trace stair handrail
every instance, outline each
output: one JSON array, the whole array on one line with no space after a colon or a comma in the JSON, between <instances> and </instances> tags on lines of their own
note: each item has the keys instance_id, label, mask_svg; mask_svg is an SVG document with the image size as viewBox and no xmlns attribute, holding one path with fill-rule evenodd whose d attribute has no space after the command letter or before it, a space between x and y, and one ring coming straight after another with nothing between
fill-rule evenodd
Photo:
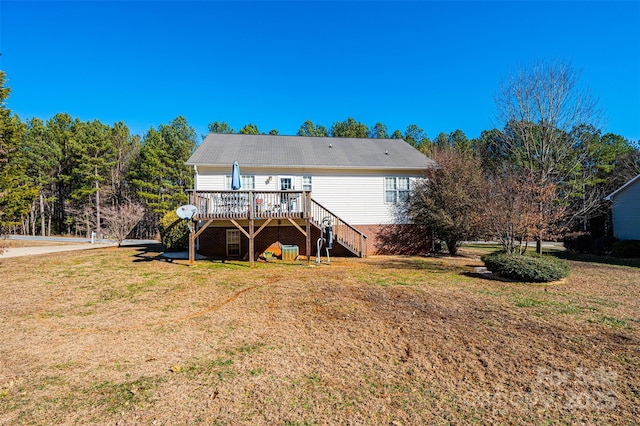
<instances>
[{"instance_id":1,"label":"stair handrail","mask_svg":"<svg viewBox=\"0 0 640 426\"><path fill-rule=\"evenodd\" d=\"M312 198L311 215L312 222L317 225L321 223L322 219L327 216L330 216L334 225L334 232L339 232L340 226L346 226L351 231L359 237L357 244L352 247L346 247L363 257L367 257L367 235L358 229L346 222L337 215ZM314 212L316 209L320 209L320 217L315 217ZM338 233L336 233L336 238L340 241Z\"/></svg>"}]
</instances>

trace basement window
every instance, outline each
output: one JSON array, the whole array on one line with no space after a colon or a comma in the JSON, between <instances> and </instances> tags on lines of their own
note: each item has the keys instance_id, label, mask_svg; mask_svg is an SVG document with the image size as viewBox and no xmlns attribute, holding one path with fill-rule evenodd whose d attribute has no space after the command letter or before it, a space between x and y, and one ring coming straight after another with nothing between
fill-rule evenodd
<instances>
[{"instance_id":1,"label":"basement window","mask_svg":"<svg viewBox=\"0 0 640 426\"><path fill-rule=\"evenodd\" d=\"M234 256L240 256L240 231L236 229L227 229L226 232L226 246L227 256L231 257Z\"/></svg>"}]
</instances>

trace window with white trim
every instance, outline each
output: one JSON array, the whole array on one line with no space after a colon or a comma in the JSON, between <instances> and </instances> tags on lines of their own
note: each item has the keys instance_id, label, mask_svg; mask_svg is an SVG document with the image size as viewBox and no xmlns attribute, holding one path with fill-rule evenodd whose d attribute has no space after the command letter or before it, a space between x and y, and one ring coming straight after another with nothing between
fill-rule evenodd
<instances>
[{"instance_id":1,"label":"window with white trim","mask_svg":"<svg viewBox=\"0 0 640 426\"><path fill-rule=\"evenodd\" d=\"M301 188L305 191L311 191L312 189L312 176L303 176L303 188Z\"/></svg>"},{"instance_id":2,"label":"window with white trim","mask_svg":"<svg viewBox=\"0 0 640 426\"><path fill-rule=\"evenodd\" d=\"M403 202L407 201L409 196L410 190L409 177L385 177L385 203L390 204L394 204Z\"/></svg>"},{"instance_id":3,"label":"window with white trim","mask_svg":"<svg viewBox=\"0 0 640 426\"><path fill-rule=\"evenodd\" d=\"M241 175L241 190L255 190L255 175ZM225 175L225 190L231 190L232 175Z\"/></svg>"},{"instance_id":4,"label":"window with white trim","mask_svg":"<svg viewBox=\"0 0 640 426\"><path fill-rule=\"evenodd\" d=\"M286 191L287 190L294 190L293 177L281 177L279 178L280 182L280 190Z\"/></svg>"}]
</instances>

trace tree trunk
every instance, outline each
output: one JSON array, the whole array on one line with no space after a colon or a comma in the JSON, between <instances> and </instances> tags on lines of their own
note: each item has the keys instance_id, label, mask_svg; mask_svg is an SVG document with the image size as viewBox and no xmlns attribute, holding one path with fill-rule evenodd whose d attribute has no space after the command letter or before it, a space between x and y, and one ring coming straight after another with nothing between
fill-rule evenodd
<instances>
[{"instance_id":1,"label":"tree trunk","mask_svg":"<svg viewBox=\"0 0 640 426\"><path fill-rule=\"evenodd\" d=\"M96 189L96 235L98 239L102 239L101 228L100 207L100 198L99 193L100 193L98 180L95 181ZM97 177L97 165L95 168L95 173Z\"/></svg>"},{"instance_id":2,"label":"tree trunk","mask_svg":"<svg viewBox=\"0 0 640 426\"><path fill-rule=\"evenodd\" d=\"M40 205L40 209L41 229L41 236L45 236L45 214L44 203L44 199L42 191L40 191L39 197ZM35 231L34 234L35 236Z\"/></svg>"},{"instance_id":3,"label":"tree trunk","mask_svg":"<svg viewBox=\"0 0 640 426\"><path fill-rule=\"evenodd\" d=\"M542 254L543 226L544 226L542 222L543 222L545 216L544 209L544 205L542 201L540 201L539 204L540 215L540 219L541 223L538 225L540 226L536 240L536 253L541 254ZM540 182L544 182L542 179Z\"/></svg>"},{"instance_id":4,"label":"tree trunk","mask_svg":"<svg viewBox=\"0 0 640 426\"><path fill-rule=\"evenodd\" d=\"M458 241L452 240L448 241L446 241L447 248L450 254L452 255L456 255L458 248Z\"/></svg>"}]
</instances>

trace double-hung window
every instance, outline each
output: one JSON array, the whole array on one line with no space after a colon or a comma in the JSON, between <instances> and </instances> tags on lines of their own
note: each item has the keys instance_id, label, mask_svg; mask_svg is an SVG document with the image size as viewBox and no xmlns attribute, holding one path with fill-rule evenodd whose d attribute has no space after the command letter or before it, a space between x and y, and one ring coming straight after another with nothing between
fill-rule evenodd
<instances>
[{"instance_id":1,"label":"double-hung window","mask_svg":"<svg viewBox=\"0 0 640 426\"><path fill-rule=\"evenodd\" d=\"M404 202L408 199L410 191L409 177L385 177L385 203L390 204L394 204Z\"/></svg>"},{"instance_id":2,"label":"double-hung window","mask_svg":"<svg viewBox=\"0 0 640 426\"><path fill-rule=\"evenodd\" d=\"M312 176L303 176L303 188L301 188L305 191L311 191L312 189Z\"/></svg>"},{"instance_id":3,"label":"double-hung window","mask_svg":"<svg viewBox=\"0 0 640 426\"><path fill-rule=\"evenodd\" d=\"M241 190L255 190L255 175L241 175ZM225 189L230 191L232 179L231 175L225 175Z\"/></svg>"},{"instance_id":4,"label":"double-hung window","mask_svg":"<svg viewBox=\"0 0 640 426\"><path fill-rule=\"evenodd\" d=\"M279 178L280 184L280 190L285 191L294 189L294 186L293 177L281 177Z\"/></svg>"}]
</instances>

